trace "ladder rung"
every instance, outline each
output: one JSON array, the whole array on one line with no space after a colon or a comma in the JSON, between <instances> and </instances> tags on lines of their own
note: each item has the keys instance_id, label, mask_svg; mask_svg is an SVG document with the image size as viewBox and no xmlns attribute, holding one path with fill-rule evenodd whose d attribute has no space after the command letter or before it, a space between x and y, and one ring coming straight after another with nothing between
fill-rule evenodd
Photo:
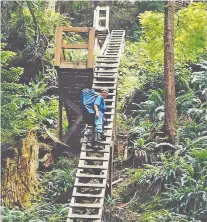
<instances>
[{"instance_id":1,"label":"ladder rung","mask_svg":"<svg viewBox=\"0 0 207 222\"><path fill-rule=\"evenodd\" d=\"M117 55L119 53L113 52L114 53L110 52L106 52L106 54L111 55Z\"/></svg>"},{"instance_id":2,"label":"ladder rung","mask_svg":"<svg viewBox=\"0 0 207 222\"><path fill-rule=\"evenodd\" d=\"M99 215L90 215L82 214L84 215L79 214L81 215L77 214L70 214L69 213L68 218L74 218L79 219L77 218L84 219L91 219L89 218L94 219L101 219L101 216Z\"/></svg>"},{"instance_id":3,"label":"ladder rung","mask_svg":"<svg viewBox=\"0 0 207 222\"><path fill-rule=\"evenodd\" d=\"M111 122L109 127L109 125L105 126L104 125L104 129L112 130Z\"/></svg>"},{"instance_id":4,"label":"ladder rung","mask_svg":"<svg viewBox=\"0 0 207 222\"><path fill-rule=\"evenodd\" d=\"M105 184L100 184L86 183L75 183L74 186L77 187L85 187L100 188L105 188Z\"/></svg>"},{"instance_id":5,"label":"ladder rung","mask_svg":"<svg viewBox=\"0 0 207 222\"><path fill-rule=\"evenodd\" d=\"M99 17L99 20L106 20L106 17Z\"/></svg>"},{"instance_id":6,"label":"ladder rung","mask_svg":"<svg viewBox=\"0 0 207 222\"><path fill-rule=\"evenodd\" d=\"M105 157L106 158L102 157L98 157L86 156L81 156L80 159L83 160L87 160L100 161L108 161L109 159Z\"/></svg>"},{"instance_id":7,"label":"ladder rung","mask_svg":"<svg viewBox=\"0 0 207 222\"><path fill-rule=\"evenodd\" d=\"M103 153L108 153L111 151L108 149L103 149L105 150L99 149L101 150L97 149L90 149L82 148L81 151L90 152ZM81 167L80 166L80 168L81 168Z\"/></svg>"},{"instance_id":8,"label":"ladder rung","mask_svg":"<svg viewBox=\"0 0 207 222\"><path fill-rule=\"evenodd\" d=\"M101 56L97 56L97 58L119 58L119 56L111 56L103 55L99 55Z\"/></svg>"},{"instance_id":9,"label":"ladder rung","mask_svg":"<svg viewBox=\"0 0 207 222\"><path fill-rule=\"evenodd\" d=\"M111 43L109 43L107 47L118 47L116 48L120 47L121 44Z\"/></svg>"},{"instance_id":10,"label":"ladder rung","mask_svg":"<svg viewBox=\"0 0 207 222\"><path fill-rule=\"evenodd\" d=\"M100 143L104 145L110 145L110 142L106 141L101 141ZM81 139L80 143L92 143L90 141L82 140Z\"/></svg>"},{"instance_id":11,"label":"ladder rung","mask_svg":"<svg viewBox=\"0 0 207 222\"><path fill-rule=\"evenodd\" d=\"M90 203L84 204L76 203L72 203L71 202L70 207L77 208L102 208L102 205L100 204L88 204Z\"/></svg>"},{"instance_id":12,"label":"ladder rung","mask_svg":"<svg viewBox=\"0 0 207 222\"><path fill-rule=\"evenodd\" d=\"M105 115L114 115L114 112L105 112Z\"/></svg>"},{"instance_id":13,"label":"ladder rung","mask_svg":"<svg viewBox=\"0 0 207 222\"><path fill-rule=\"evenodd\" d=\"M107 99L106 97L105 101L108 102L115 102L115 99Z\"/></svg>"},{"instance_id":14,"label":"ladder rung","mask_svg":"<svg viewBox=\"0 0 207 222\"><path fill-rule=\"evenodd\" d=\"M98 80L100 81L93 81L93 84L116 84L118 82L114 81L104 81Z\"/></svg>"},{"instance_id":15,"label":"ladder rung","mask_svg":"<svg viewBox=\"0 0 207 222\"><path fill-rule=\"evenodd\" d=\"M97 60L96 63L118 63L120 61L114 60L103 60L105 61L101 60Z\"/></svg>"},{"instance_id":16,"label":"ladder rung","mask_svg":"<svg viewBox=\"0 0 207 222\"><path fill-rule=\"evenodd\" d=\"M91 88L96 89L102 89L104 87L102 86L94 86ZM114 89L115 91L116 87L112 86L114 87L109 86L106 88L110 89Z\"/></svg>"},{"instance_id":17,"label":"ladder rung","mask_svg":"<svg viewBox=\"0 0 207 222\"><path fill-rule=\"evenodd\" d=\"M117 73L117 70L96 70L93 72L98 73Z\"/></svg>"},{"instance_id":18,"label":"ladder rung","mask_svg":"<svg viewBox=\"0 0 207 222\"><path fill-rule=\"evenodd\" d=\"M101 179L105 179L106 177L106 175L98 175L84 174L78 173L77 172L76 177L81 178L79 177L84 178L92 178L96 179L100 178Z\"/></svg>"},{"instance_id":19,"label":"ladder rung","mask_svg":"<svg viewBox=\"0 0 207 222\"><path fill-rule=\"evenodd\" d=\"M104 79L102 78L109 79L115 79L114 76L107 76L103 75L105 76L96 75L95 77L94 75L94 78L98 79ZM100 81L101 80L99 80L99 81Z\"/></svg>"},{"instance_id":20,"label":"ladder rung","mask_svg":"<svg viewBox=\"0 0 207 222\"><path fill-rule=\"evenodd\" d=\"M96 65L95 68L117 68L118 67L116 63L116 65L108 64L106 65Z\"/></svg>"},{"instance_id":21,"label":"ladder rung","mask_svg":"<svg viewBox=\"0 0 207 222\"><path fill-rule=\"evenodd\" d=\"M103 166L97 165L78 165L78 168L85 169L100 169L107 170L108 168L108 166L105 166L101 165ZM93 150L94 152L94 149Z\"/></svg>"},{"instance_id":22,"label":"ladder rung","mask_svg":"<svg viewBox=\"0 0 207 222\"><path fill-rule=\"evenodd\" d=\"M98 198L104 198L104 195L102 194L85 194L79 193L75 193L74 192L73 197L85 197Z\"/></svg>"}]
</instances>

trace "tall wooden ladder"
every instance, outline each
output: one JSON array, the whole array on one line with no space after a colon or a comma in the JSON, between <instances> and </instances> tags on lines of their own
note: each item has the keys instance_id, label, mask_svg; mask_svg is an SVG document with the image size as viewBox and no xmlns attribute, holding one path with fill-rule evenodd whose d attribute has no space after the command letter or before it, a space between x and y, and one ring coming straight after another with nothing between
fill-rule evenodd
<instances>
[{"instance_id":1,"label":"tall wooden ladder","mask_svg":"<svg viewBox=\"0 0 207 222\"><path fill-rule=\"evenodd\" d=\"M78 168L77 172L70 205L67 222L91 221L99 222L101 221L105 194L107 182L108 169L110 157L110 150L113 145L113 136L116 107L117 81L118 79L118 69L120 61L121 50L123 49L125 32L124 30L113 30L110 36L109 41L103 54L97 57L94 73L93 88L96 92L99 92L101 88L106 87L109 89L109 96L105 99L106 103L106 116L108 123L108 125L104 127L104 135L101 143L103 149L96 149L88 140L89 135L85 133L81 141L82 145ZM89 125L86 132L90 129Z\"/></svg>"}]
</instances>

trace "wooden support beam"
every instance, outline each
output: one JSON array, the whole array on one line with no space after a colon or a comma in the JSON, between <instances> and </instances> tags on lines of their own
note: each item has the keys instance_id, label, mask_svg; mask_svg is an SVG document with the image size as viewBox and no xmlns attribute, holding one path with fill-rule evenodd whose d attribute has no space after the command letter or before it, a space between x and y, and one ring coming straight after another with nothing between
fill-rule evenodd
<instances>
[{"instance_id":1,"label":"wooden support beam","mask_svg":"<svg viewBox=\"0 0 207 222\"><path fill-rule=\"evenodd\" d=\"M82 113L79 107L75 104L62 93L61 93L60 97L62 102L64 102L64 104L68 107L69 107L79 114L80 116Z\"/></svg>"},{"instance_id":2,"label":"wooden support beam","mask_svg":"<svg viewBox=\"0 0 207 222\"><path fill-rule=\"evenodd\" d=\"M85 62L61 62L60 66L58 67L60 68L64 68L79 69L87 69L87 63Z\"/></svg>"},{"instance_id":3,"label":"wooden support beam","mask_svg":"<svg viewBox=\"0 0 207 222\"><path fill-rule=\"evenodd\" d=\"M90 28L89 33L89 37L88 52L88 59L87 68L93 68L94 62L94 53L95 37L95 28Z\"/></svg>"},{"instance_id":4,"label":"wooden support beam","mask_svg":"<svg viewBox=\"0 0 207 222\"><path fill-rule=\"evenodd\" d=\"M59 98L58 116L58 121L57 132L59 140L62 140L62 102Z\"/></svg>"},{"instance_id":5,"label":"wooden support beam","mask_svg":"<svg viewBox=\"0 0 207 222\"><path fill-rule=\"evenodd\" d=\"M110 153L109 168L109 195L111 198L112 194L112 188L113 174L113 158L114 148L114 144L113 142L110 148Z\"/></svg>"},{"instance_id":6,"label":"wooden support beam","mask_svg":"<svg viewBox=\"0 0 207 222\"><path fill-rule=\"evenodd\" d=\"M88 44L61 44L62 49L88 49Z\"/></svg>"},{"instance_id":7,"label":"wooden support beam","mask_svg":"<svg viewBox=\"0 0 207 222\"><path fill-rule=\"evenodd\" d=\"M61 50L62 34L63 28L62 26L58 26L56 30L56 43L55 58L55 66L59 66L60 64Z\"/></svg>"},{"instance_id":8,"label":"wooden support beam","mask_svg":"<svg viewBox=\"0 0 207 222\"><path fill-rule=\"evenodd\" d=\"M63 139L63 142L65 143L69 142L68 141L78 128L83 118L82 114L81 113L72 125L67 131Z\"/></svg>"},{"instance_id":9,"label":"wooden support beam","mask_svg":"<svg viewBox=\"0 0 207 222\"><path fill-rule=\"evenodd\" d=\"M90 28L91 27L63 27L63 31L66 32L89 32Z\"/></svg>"}]
</instances>

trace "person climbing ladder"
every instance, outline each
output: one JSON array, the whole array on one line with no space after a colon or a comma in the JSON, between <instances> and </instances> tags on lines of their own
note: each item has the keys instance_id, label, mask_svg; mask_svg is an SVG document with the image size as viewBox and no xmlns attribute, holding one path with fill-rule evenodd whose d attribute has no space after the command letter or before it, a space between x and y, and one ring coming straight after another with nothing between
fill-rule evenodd
<instances>
[{"instance_id":1,"label":"person climbing ladder","mask_svg":"<svg viewBox=\"0 0 207 222\"><path fill-rule=\"evenodd\" d=\"M83 89L82 94L83 113L83 117L84 121L87 125L92 126L92 129L85 130L85 134L88 138L88 142L89 141L93 143L94 141L94 148L101 148L100 143L102 141L102 137L104 126L105 122L106 124L106 119L104 114L106 110L105 98L107 98L108 94L108 89L106 88L102 88L100 94L98 94L92 89Z\"/></svg>"},{"instance_id":2,"label":"person climbing ladder","mask_svg":"<svg viewBox=\"0 0 207 222\"><path fill-rule=\"evenodd\" d=\"M108 94L108 89L106 88L102 88L101 91L100 95L96 97L94 104L95 116L95 138L94 140L95 144L95 148L96 148L100 147L100 143L102 140L102 136L104 128L104 124L106 121L105 115L106 107L105 99L107 98Z\"/></svg>"}]
</instances>

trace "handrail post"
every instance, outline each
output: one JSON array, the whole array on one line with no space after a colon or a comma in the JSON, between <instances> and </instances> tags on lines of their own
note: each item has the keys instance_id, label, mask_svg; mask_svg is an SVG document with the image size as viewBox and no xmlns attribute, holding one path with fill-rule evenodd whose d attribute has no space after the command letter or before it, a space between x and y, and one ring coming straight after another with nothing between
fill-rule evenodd
<instances>
[{"instance_id":1,"label":"handrail post","mask_svg":"<svg viewBox=\"0 0 207 222\"><path fill-rule=\"evenodd\" d=\"M58 26L56 30L56 43L55 56L55 60L54 62L55 66L60 66L61 50L62 34L63 30L63 26Z\"/></svg>"},{"instance_id":2,"label":"handrail post","mask_svg":"<svg viewBox=\"0 0 207 222\"><path fill-rule=\"evenodd\" d=\"M90 28L89 31L89 35L88 50L88 59L87 68L93 68L94 62L94 46L95 32L95 28Z\"/></svg>"}]
</instances>

